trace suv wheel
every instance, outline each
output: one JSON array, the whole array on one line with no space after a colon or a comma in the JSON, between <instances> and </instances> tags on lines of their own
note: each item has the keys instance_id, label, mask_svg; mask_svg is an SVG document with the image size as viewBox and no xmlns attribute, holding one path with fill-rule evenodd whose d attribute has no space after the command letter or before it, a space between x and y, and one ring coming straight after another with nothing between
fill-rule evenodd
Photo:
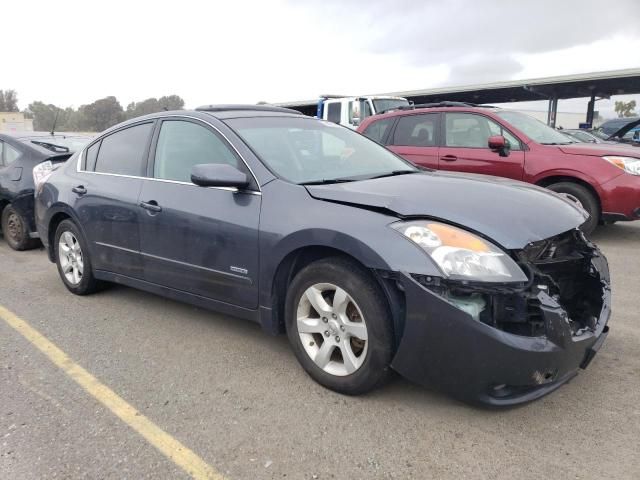
<instances>
[{"instance_id":1,"label":"suv wheel","mask_svg":"<svg viewBox=\"0 0 640 480\"><path fill-rule=\"evenodd\" d=\"M593 232L599 223L600 217L600 209L599 204L596 198L588 189L581 185L570 182L562 182L550 185L547 188L555 192L560 193L568 194L576 198L584 209L590 214L590 218L580 227L585 234L589 234Z\"/></svg>"},{"instance_id":2,"label":"suv wheel","mask_svg":"<svg viewBox=\"0 0 640 480\"><path fill-rule=\"evenodd\" d=\"M2 211L1 222L2 232L8 244L12 249L20 251L36 248L39 244L39 240L30 238L29 234L28 223L11 205L7 205Z\"/></svg>"},{"instance_id":3,"label":"suv wheel","mask_svg":"<svg viewBox=\"0 0 640 480\"><path fill-rule=\"evenodd\" d=\"M93 275L91 261L86 243L79 229L72 220L64 220L59 225L56 231L55 236L54 250L56 263L60 277L68 290L77 295L86 295L94 292L100 288L101 284Z\"/></svg>"},{"instance_id":4,"label":"suv wheel","mask_svg":"<svg viewBox=\"0 0 640 480\"><path fill-rule=\"evenodd\" d=\"M285 317L288 337L297 358L309 375L320 384L337 392L352 395L365 393L382 384L389 377L393 340L389 309L384 295L379 286L367 271L352 261L336 257L314 262L300 271L290 285L287 294Z\"/></svg>"}]
</instances>

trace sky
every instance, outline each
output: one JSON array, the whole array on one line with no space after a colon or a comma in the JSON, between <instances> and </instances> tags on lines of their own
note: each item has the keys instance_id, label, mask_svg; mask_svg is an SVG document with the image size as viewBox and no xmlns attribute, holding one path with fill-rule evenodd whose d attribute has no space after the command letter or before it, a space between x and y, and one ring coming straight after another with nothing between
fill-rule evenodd
<instances>
[{"instance_id":1,"label":"sky","mask_svg":"<svg viewBox=\"0 0 640 480\"><path fill-rule=\"evenodd\" d=\"M181 95L189 109L203 104L277 102L310 99L326 93L359 95L640 67L640 0L583 0L445 0L346 0L182 1L8 0L3 3L0 34L4 59L0 68L0 89L16 89L21 109L36 100L74 108L112 94L123 104L171 94ZM560 101L559 110L584 111L586 100ZM613 101L597 102L600 112L613 117ZM543 109L547 106L537 102L522 107Z\"/></svg>"}]
</instances>

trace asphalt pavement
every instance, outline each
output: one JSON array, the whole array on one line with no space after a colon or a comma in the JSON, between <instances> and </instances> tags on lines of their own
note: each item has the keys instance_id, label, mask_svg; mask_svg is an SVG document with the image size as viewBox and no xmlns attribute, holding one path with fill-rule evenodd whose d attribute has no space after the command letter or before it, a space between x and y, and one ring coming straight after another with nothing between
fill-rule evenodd
<instances>
[{"instance_id":1,"label":"asphalt pavement","mask_svg":"<svg viewBox=\"0 0 640 480\"><path fill-rule=\"evenodd\" d=\"M363 397L346 397L324 389L306 376L290 351L286 337L269 337L256 325L118 285L88 297L73 296L64 287L44 251L14 252L0 239L0 305L14 314L69 356L66 372L7 322L0 320L0 479L165 479L189 478L189 474L151 440L144 437L100 399L81 386L70 372L80 365L141 417L194 453L213 470L228 479L421 479L640 478L640 329L638 317L638 282L640 278L640 224L618 224L598 230L594 237L609 259L613 283L613 313L608 340L587 370L554 393L538 401L515 409L494 411L467 406L440 393L397 378L384 388Z\"/></svg>"}]
</instances>

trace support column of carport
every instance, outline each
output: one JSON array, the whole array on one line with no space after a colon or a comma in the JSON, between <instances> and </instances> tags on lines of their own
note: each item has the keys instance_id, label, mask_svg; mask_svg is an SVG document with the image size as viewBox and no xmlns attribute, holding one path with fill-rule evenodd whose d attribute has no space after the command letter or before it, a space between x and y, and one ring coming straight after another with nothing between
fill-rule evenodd
<instances>
[{"instance_id":1,"label":"support column of carport","mask_svg":"<svg viewBox=\"0 0 640 480\"><path fill-rule=\"evenodd\" d=\"M595 91L592 91L591 97L587 107L586 122L584 123L588 124L588 128L592 128L593 126L594 115L595 109Z\"/></svg>"},{"instance_id":2,"label":"support column of carport","mask_svg":"<svg viewBox=\"0 0 640 480\"><path fill-rule=\"evenodd\" d=\"M556 124L557 110L558 102L558 98L557 93L554 92L549 98L548 112L547 123L550 127L555 128Z\"/></svg>"}]
</instances>

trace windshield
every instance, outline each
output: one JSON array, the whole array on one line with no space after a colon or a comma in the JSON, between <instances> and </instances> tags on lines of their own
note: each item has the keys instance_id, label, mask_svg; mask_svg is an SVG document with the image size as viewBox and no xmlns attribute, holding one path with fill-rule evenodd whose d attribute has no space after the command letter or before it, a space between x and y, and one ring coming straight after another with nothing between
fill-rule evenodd
<instances>
[{"instance_id":1,"label":"windshield","mask_svg":"<svg viewBox=\"0 0 640 480\"><path fill-rule=\"evenodd\" d=\"M354 131L330 122L301 117L260 117L231 119L227 122L243 139L270 169L280 177L294 183L328 183L341 181L360 180L403 172L419 172L417 168L388 151L383 147Z\"/></svg>"},{"instance_id":2,"label":"windshield","mask_svg":"<svg viewBox=\"0 0 640 480\"><path fill-rule=\"evenodd\" d=\"M397 108L403 106L408 106L409 102L405 99L372 99L376 114L389 110Z\"/></svg>"},{"instance_id":3,"label":"windshield","mask_svg":"<svg viewBox=\"0 0 640 480\"><path fill-rule=\"evenodd\" d=\"M557 131L536 119L516 111L501 110L496 112L497 115L529 137L534 141L541 144L554 145L561 145L565 144L576 143L575 141L566 135Z\"/></svg>"},{"instance_id":4,"label":"windshield","mask_svg":"<svg viewBox=\"0 0 640 480\"><path fill-rule=\"evenodd\" d=\"M591 133L592 134L597 137L601 139L606 140L609 138L609 135L604 132L604 131L600 129L595 129L597 130L592 130Z\"/></svg>"}]
</instances>

